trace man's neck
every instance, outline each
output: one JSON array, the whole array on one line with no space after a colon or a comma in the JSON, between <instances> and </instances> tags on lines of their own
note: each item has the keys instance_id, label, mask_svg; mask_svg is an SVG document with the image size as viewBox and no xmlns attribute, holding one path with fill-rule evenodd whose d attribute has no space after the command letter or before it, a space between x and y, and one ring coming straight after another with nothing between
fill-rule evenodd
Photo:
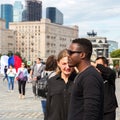
<instances>
[{"instance_id":1,"label":"man's neck","mask_svg":"<svg viewBox=\"0 0 120 120\"><path fill-rule=\"evenodd\" d=\"M86 61L81 63L80 63L78 67L77 68L79 72L83 72L85 70L90 66L91 66L90 62Z\"/></svg>"}]
</instances>

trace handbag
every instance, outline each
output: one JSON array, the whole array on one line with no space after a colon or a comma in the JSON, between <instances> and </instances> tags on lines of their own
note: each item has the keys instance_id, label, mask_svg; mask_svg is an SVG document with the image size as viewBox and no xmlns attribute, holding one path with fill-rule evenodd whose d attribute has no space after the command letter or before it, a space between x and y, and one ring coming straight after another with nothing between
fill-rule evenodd
<instances>
[{"instance_id":1,"label":"handbag","mask_svg":"<svg viewBox=\"0 0 120 120\"><path fill-rule=\"evenodd\" d=\"M16 78L17 80L26 81L27 81L27 76L24 76L22 70Z\"/></svg>"}]
</instances>

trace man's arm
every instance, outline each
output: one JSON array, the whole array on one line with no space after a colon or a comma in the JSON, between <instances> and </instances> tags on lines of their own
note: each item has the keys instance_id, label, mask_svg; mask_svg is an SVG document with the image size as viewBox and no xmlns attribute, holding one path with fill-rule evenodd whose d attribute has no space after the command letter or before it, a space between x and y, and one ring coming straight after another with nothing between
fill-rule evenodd
<instances>
[{"instance_id":1,"label":"man's arm","mask_svg":"<svg viewBox=\"0 0 120 120\"><path fill-rule=\"evenodd\" d=\"M97 64L96 68L100 71L102 76L104 80L107 80L110 84L114 85L115 83L116 75L114 71L110 68L106 67L101 64Z\"/></svg>"}]
</instances>

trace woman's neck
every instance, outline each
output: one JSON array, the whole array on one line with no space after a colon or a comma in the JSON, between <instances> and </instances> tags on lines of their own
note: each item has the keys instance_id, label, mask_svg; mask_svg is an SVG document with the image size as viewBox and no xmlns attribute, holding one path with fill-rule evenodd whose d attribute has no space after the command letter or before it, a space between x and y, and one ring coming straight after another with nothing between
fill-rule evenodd
<instances>
[{"instance_id":1,"label":"woman's neck","mask_svg":"<svg viewBox=\"0 0 120 120\"><path fill-rule=\"evenodd\" d=\"M68 81L68 79L70 75L67 75L63 73L61 73L61 77L64 81L66 84Z\"/></svg>"}]
</instances>

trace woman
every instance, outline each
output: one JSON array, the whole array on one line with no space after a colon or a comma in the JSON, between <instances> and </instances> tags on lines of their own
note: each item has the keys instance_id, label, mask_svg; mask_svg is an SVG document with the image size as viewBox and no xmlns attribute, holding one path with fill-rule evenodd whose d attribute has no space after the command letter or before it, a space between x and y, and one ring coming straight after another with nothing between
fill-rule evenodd
<instances>
[{"instance_id":1,"label":"woman","mask_svg":"<svg viewBox=\"0 0 120 120\"><path fill-rule=\"evenodd\" d=\"M14 89L14 80L16 73L15 67L14 69L12 65L10 65L7 71L8 81L8 91L13 91Z\"/></svg>"},{"instance_id":2,"label":"woman","mask_svg":"<svg viewBox=\"0 0 120 120\"><path fill-rule=\"evenodd\" d=\"M45 117L45 120L67 120L68 113L68 109L70 98L72 88L74 79L76 75L76 73L72 67L71 69L68 65L68 54L66 50L62 50L59 54L58 56L57 63L59 70L58 70L56 75L48 80L48 88L47 101Z\"/></svg>"},{"instance_id":3,"label":"woman","mask_svg":"<svg viewBox=\"0 0 120 120\"><path fill-rule=\"evenodd\" d=\"M49 77L49 78L54 76L55 74L56 76L57 63L56 57L54 55L50 55L47 59L45 65L46 66L44 72L43 71L43 76L46 75L50 76Z\"/></svg>"},{"instance_id":4,"label":"woman","mask_svg":"<svg viewBox=\"0 0 120 120\"><path fill-rule=\"evenodd\" d=\"M56 57L54 55L50 55L47 59L45 65L46 66L44 72L43 70L42 76L43 78L47 78L47 80L56 75L57 63ZM46 108L46 99L47 98L43 98L41 101L43 113L45 114ZM46 97L46 93L45 96Z\"/></svg>"},{"instance_id":5,"label":"woman","mask_svg":"<svg viewBox=\"0 0 120 120\"><path fill-rule=\"evenodd\" d=\"M18 84L19 96L20 99L24 99L25 97L25 92L26 82L28 78L28 72L26 68L25 69L25 65L26 64L22 63L20 68L18 68L18 71L16 76L16 80L18 80Z\"/></svg>"}]
</instances>

